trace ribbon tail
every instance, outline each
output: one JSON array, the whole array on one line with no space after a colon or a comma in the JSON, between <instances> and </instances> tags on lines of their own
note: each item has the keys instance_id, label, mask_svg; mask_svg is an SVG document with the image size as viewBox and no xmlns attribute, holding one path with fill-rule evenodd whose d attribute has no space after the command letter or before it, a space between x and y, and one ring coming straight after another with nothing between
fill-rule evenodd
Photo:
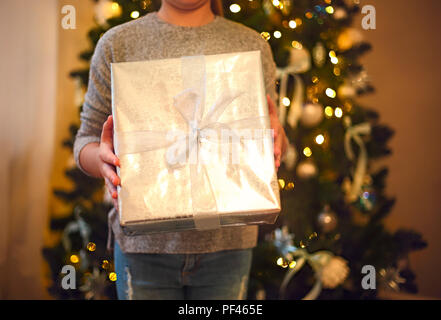
<instances>
[{"instance_id":1,"label":"ribbon tail","mask_svg":"<svg viewBox=\"0 0 441 320\"><path fill-rule=\"evenodd\" d=\"M280 287L279 292L280 299L284 300L285 299L286 289L293 276L302 268L306 261L306 258L302 257L296 261L296 266L295 264L294 268L289 269L284 278Z\"/></svg>"},{"instance_id":2,"label":"ribbon tail","mask_svg":"<svg viewBox=\"0 0 441 320\"><path fill-rule=\"evenodd\" d=\"M302 111L303 100L304 86L302 78L298 75L295 74L294 77L295 83L295 87L292 98L291 103L291 107L289 110L287 118L287 123L293 128L295 128L301 115Z\"/></svg>"}]
</instances>

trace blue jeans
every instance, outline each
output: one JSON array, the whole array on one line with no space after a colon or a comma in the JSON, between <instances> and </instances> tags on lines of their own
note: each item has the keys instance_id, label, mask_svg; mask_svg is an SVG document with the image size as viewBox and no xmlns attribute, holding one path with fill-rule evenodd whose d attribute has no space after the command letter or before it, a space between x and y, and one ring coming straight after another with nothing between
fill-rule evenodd
<instances>
[{"instance_id":1,"label":"blue jeans","mask_svg":"<svg viewBox=\"0 0 441 320\"><path fill-rule=\"evenodd\" d=\"M252 249L230 250L211 253L197 254L161 254L123 253L115 240L114 258L117 277L116 285L118 299L175 300L187 299L192 300L231 300L246 299L247 288L252 256Z\"/></svg>"}]
</instances>

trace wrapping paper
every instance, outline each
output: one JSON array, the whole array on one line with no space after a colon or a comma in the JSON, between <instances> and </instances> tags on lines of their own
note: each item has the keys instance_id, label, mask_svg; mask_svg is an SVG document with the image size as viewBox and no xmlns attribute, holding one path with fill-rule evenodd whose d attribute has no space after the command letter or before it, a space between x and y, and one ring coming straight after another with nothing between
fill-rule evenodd
<instances>
[{"instance_id":1,"label":"wrapping paper","mask_svg":"<svg viewBox=\"0 0 441 320\"><path fill-rule=\"evenodd\" d=\"M115 153L120 159L118 197L120 223L125 233L129 235L156 232L166 232L193 229L205 230L228 226L267 223L274 223L280 210L279 189L274 164L273 148L259 51L246 52L133 62L113 63L111 67L112 77L112 108L114 120L114 135Z\"/></svg>"}]
</instances>

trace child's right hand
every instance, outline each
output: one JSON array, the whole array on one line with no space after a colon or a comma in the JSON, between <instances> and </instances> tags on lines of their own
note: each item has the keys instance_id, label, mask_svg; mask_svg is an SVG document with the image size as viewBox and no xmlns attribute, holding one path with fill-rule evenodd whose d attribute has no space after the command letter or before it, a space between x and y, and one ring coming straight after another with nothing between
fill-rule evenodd
<instances>
[{"instance_id":1,"label":"child's right hand","mask_svg":"<svg viewBox=\"0 0 441 320\"><path fill-rule=\"evenodd\" d=\"M107 189L111 196L116 210L118 210L118 206L117 197L118 196L116 187L120 184L120 179L116 172L116 166L120 166L119 158L114 154L113 133L113 117L111 114L104 123L102 128L101 139L99 146L99 153L98 151L99 159L98 164L101 175L104 178Z\"/></svg>"}]
</instances>

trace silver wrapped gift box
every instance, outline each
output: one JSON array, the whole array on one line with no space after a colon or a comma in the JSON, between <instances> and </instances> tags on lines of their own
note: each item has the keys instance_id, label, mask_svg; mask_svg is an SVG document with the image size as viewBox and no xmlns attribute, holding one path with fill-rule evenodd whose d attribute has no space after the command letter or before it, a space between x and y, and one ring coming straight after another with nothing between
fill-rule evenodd
<instances>
[{"instance_id":1,"label":"silver wrapped gift box","mask_svg":"<svg viewBox=\"0 0 441 320\"><path fill-rule=\"evenodd\" d=\"M194 229L201 230L230 226L267 223L274 223L281 209L277 177L274 164L273 145L261 63L260 50L225 54L191 56L169 59L116 63L111 64L112 82L112 108L114 120L114 137L115 153L120 158L118 197L120 223L125 233L129 235L157 232L165 232Z\"/></svg>"}]
</instances>

